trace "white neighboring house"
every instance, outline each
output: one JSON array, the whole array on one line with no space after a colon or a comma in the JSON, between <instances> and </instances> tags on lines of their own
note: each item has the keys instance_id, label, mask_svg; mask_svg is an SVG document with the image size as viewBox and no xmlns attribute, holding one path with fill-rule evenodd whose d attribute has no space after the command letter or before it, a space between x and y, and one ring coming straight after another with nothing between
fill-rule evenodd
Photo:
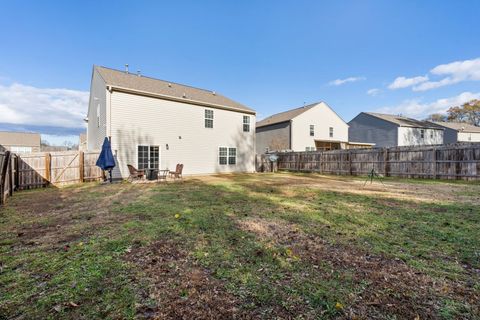
<instances>
[{"instance_id":1,"label":"white neighboring house","mask_svg":"<svg viewBox=\"0 0 480 320\"><path fill-rule=\"evenodd\" d=\"M269 151L287 150L300 151L331 150L348 148L348 126L339 115L324 102L319 102L273 115L266 118L256 124L256 144L257 152L262 153Z\"/></svg>"},{"instance_id":2,"label":"white neighboring house","mask_svg":"<svg viewBox=\"0 0 480 320\"><path fill-rule=\"evenodd\" d=\"M255 172L255 146L254 137L255 111L243 105L212 91L200 89L188 86L102 67L94 66L92 75L87 128L87 150L100 150L105 137L110 137L113 152L117 165L113 172L114 178L127 178L129 174L127 163L139 169L149 168L174 170L177 163L184 163L183 174L205 174L225 172Z\"/></svg>"},{"instance_id":3,"label":"white neighboring house","mask_svg":"<svg viewBox=\"0 0 480 320\"><path fill-rule=\"evenodd\" d=\"M444 128L427 121L422 121L397 115L384 114L367 112L362 112L349 122L349 139L352 141L362 141L370 143L374 143L376 147L388 147L417 145L436 145L443 144L443 140Z\"/></svg>"},{"instance_id":4,"label":"white neighboring house","mask_svg":"<svg viewBox=\"0 0 480 320\"><path fill-rule=\"evenodd\" d=\"M480 127L465 123L451 122L433 122L433 123L442 127L445 129L444 136L444 143L469 142L480 142Z\"/></svg>"}]
</instances>

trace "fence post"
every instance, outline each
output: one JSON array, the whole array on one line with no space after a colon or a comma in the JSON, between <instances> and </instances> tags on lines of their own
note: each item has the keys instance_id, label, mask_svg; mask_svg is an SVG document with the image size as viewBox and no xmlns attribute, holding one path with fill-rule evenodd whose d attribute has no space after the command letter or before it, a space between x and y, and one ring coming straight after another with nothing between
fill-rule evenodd
<instances>
[{"instance_id":1,"label":"fence post","mask_svg":"<svg viewBox=\"0 0 480 320\"><path fill-rule=\"evenodd\" d=\"M384 174L386 178L388 176L389 166L388 167L389 158L388 156L389 152L388 148L385 148L384 153Z\"/></svg>"},{"instance_id":2,"label":"fence post","mask_svg":"<svg viewBox=\"0 0 480 320\"><path fill-rule=\"evenodd\" d=\"M79 171L80 183L83 183L84 181L84 153L83 151L79 151Z\"/></svg>"},{"instance_id":3,"label":"fence post","mask_svg":"<svg viewBox=\"0 0 480 320\"><path fill-rule=\"evenodd\" d=\"M46 186L48 186L51 182L51 155L50 153L46 153L45 156L45 172Z\"/></svg>"},{"instance_id":4,"label":"fence post","mask_svg":"<svg viewBox=\"0 0 480 320\"><path fill-rule=\"evenodd\" d=\"M433 175L433 179L437 179L437 154L436 156L437 151L435 147L432 150L432 159Z\"/></svg>"},{"instance_id":5,"label":"fence post","mask_svg":"<svg viewBox=\"0 0 480 320\"><path fill-rule=\"evenodd\" d=\"M4 158L2 166L0 169L0 204L6 203L5 202L5 191L6 175L7 173L10 156L11 156L9 151L5 151Z\"/></svg>"},{"instance_id":6,"label":"fence post","mask_svg":"<svg viewBox=\"0 0 480 320\"><path fill-rule=\"evenodd\" d=\"M348 151L349 161L349 173L351 177L353 175L352 166L352 150L350 150Z\"/></svg>"},{"instance_id":7,"label":"fence post","mask_svg":"<svg viewBox=\"0 0 480 320\"><path fill-rule=\"evenodd\" d=\"M19 168L18 170L19 164L19 156L17 155L15 155L14 170L14 180L15 190L18 190L19 186Z\"/></svg>"}]
</instances>

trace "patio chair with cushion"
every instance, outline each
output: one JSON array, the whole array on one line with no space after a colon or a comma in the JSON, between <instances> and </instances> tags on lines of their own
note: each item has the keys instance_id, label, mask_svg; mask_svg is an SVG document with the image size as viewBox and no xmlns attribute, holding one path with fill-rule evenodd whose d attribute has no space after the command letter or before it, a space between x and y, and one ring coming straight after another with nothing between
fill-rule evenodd
<instances>
[{"instance_id":1,"label":"patio chair with cushion","mask_svg":"<svg viewBox=\"0 0 480 320\"><path fill-rule=\"evenodd\" d=\"M130 173L128 180L134 181L133 180L141 179L144 177L145 173L145 171L143 170L139 170L134 167L131 165L127 165L127 166L129 170L129 175Z\"/></svg>"},{"instance_id":2,"label":"patio chair with cushion","mask_svg":"<svg viewBox=\"0 0 480 320\"><path fill-rule=\"evenodd\" d=\"M183 166L185 165L181 164L177 164L176 167L175 171L170 171L169 173L170 177L174 178L175 179L180 179L184 178L182 176Z\"/></svg>"}]
</instances>

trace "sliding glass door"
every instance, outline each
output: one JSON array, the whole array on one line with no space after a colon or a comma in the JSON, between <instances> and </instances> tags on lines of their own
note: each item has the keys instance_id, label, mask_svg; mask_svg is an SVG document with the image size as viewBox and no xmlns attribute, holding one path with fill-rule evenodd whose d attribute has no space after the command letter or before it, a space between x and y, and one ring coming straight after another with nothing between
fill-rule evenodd
<instances>
[{"instance_id":1,"label":"sliding glass door","mask_svg":"<svg viewBox=\"0 0 480 320\"><path fill-rule=\"evenodd\" d=\"M159 169L159 164L160 160L159 155L159 146L139 145L137 151L138 159L137 157L138 165L138 169L142 170L143 169Z\"/></svg>"}]
</instances>

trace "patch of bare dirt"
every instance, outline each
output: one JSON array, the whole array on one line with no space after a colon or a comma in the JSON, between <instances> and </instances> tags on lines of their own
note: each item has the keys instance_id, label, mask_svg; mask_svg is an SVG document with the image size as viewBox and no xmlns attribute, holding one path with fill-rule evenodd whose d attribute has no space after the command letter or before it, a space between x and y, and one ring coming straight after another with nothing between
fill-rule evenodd
<instances>
[{"instance_id":1,"label":"patch of bare dirt","mask_svg":"<svg viewBox=\"0 0 480 320\"><path fill-rule=\"evenodd\" d=\"M132 249L131 253L127 255L126 260L134 264L143 271L142 277L146 276L150 286L143 296L144 303L137 308L137 317L143 319L248 319L252 317L240 309L241 303L237 298L227 292L221 281L212 277L208 270L198 266L174 241L157 241L147 247Z\"/></svg>"},{"instance_id":2,"label":"patch of bare dirt","mask_svg":"<svg viewBox=\"0 0 480 320\"><path fill-rule=\"evenodd\" d=\"M135 200L149 189L145 186L137 186L112 184L114 185L100 185L76 188L54 189L34 192L18 196L23 198L13 198L9 205L20 215L25 218L24 223L13 225L10 232L16 234L19 240L15 246L45 246L55 248L60 248L64 245L78 240L89 235L99 228L107 227L112 224L117 224L132 218L122 216L111 212L112 204L124 205ZM89 193L101 193L93 196Z\"/></svg>"},{"instance_id":3,"label":"patch of bare dirt","mask_svg":"<svg viewBox=\"0 0 480 320\"><path fill-rule=\"evenodd\" d=\"M446 280L437 280L410 267L401 260L387 258L383 256L369 254L353 247L327 243L322 239L302 232L294 225L278 221L266 220L259 218L249 218L239 222L239 228L256 234L260 240L289 247L294 255L314 265L327 265L333 270L344 270L348 272L353 272L353 279L357 284L366 283L365 289L352 299L351 306L344 310L345 318L370 319L384 319L388 316L395 315L402 319L440 319L438 313L442 299L447 298L467 302L474 308L473 312L478 318L480 314L480 295L471 286L459 284Z\"/></svg>"}]
</instances>

